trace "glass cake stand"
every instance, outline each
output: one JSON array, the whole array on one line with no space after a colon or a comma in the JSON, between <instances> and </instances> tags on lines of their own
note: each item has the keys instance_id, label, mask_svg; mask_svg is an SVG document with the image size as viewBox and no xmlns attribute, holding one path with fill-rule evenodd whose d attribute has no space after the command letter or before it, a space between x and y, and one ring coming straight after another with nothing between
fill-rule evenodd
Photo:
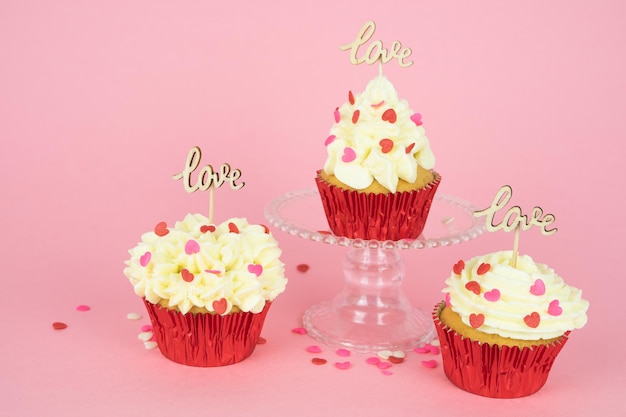
<instances>
[{"instance_id":1,"label":"glass cake stand","mask_svg":"<svg viewBox=\"0 0 626 417\"><path fill-rule=\"evenodd\" d=\"M405 266L401 254L402 250L433 248L461 243L477 237L484 231L484 222L472 216L476 208L468 202L449 195L437 195L433 201L425 229L418 239L393 241L384 241L353 239L333 235L329 230L318 191L314 189L306 189L287 193L272 200L265 209L265 216L270 223L281 231L309 240L348 248L343 262L344 288L330 301L325 301L308 308L303 316L303 326L313 339L332 347L339 347L363 353L385 350L409 350L431 340L434 335L434 326L430 315L410 305L402 290L402 281L405 274Z\"/></svg>"}]
</instances>

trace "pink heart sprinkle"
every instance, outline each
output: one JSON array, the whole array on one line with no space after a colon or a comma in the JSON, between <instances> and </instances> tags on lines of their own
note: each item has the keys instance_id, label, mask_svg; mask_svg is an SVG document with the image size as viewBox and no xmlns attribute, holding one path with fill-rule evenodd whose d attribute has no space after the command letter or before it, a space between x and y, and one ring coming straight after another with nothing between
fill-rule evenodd
<instances>
[{"instance_id":1,"label":"pink heart sprinkle","mask_svg":"<svg viewBox=\"0 0 626 417\"><path fill-rule=\"evenodd\" d=\"M248 266L248 270L249 272L254 274L258 277L262 274L263 270L263 266L259 264L249 264Z\"/></svg>"},{"instance_id":2,"label":"pink heart sprinkle","mask_svg":"<svg viewBox=\"0 0 626 417\"><path fill-rule=\"evenodd\" d=\"M422 118L421 114L417 113L415 113L409 118L418 126L422 125Z\"/></svg>"},{"instance_id":3,"label":"pink heart sprinkle","mask_svg":"<svg viewBox=\"0 0 626 417\"><path fill-rule=\"evenodd\" d=\"M530 288L530 293L537 296L541 296L541 295L545 294L545 286L544 282L540 279L536 279L534 283Z\"/></svg>"},{"instance_id":4,"label":"pink heart sprinkle","mask_svg":"<svg viewBox=\"0 0 626 417\"><path fill-rule=\"evenodd\" d=\"M430 345L424 345L426 346L415 348L414 351L415 353L422 354L430 353L431 347L430 349Z\"/></svg>"},{"instance_id":5,"label":"pink heart sprinkle","mask_svg":"<svg viewBox=\"0 0 626 417\"><path fill-rule=\"evenodd\" d=\"M382 361L377 357L370 357L366 359L366 363L372 365L376 365L380 363Z\"/></svg>"},{"instance_id":6,"label":"pink heart sprinkle","mask_svg":"<svg viewBox=\"0 0 626 417\"><path fill-rule=\"evenodd\" d=\"M87 305L78 305L76 308L76 310L81 312L85 312L90 310L90 307Z\"/></svg>"},{"instance_id":7,"label":"pink heart sprinkle","mask_svg":"<svg viewBox=\"0 0 626 417\"><path fill-rule=\"evenodd\" d=\"M448 308L450 305L450 294L448 293L446 293L445 300L445 304Z\"/></svg>"},{"instance_id":8,"label":"pink heart sprinkle","mask_svg":"<svg viewBox=\"0 0 626 417\"><path fill-rule=\"evenodd\" d=\"M147 251L141 256L139 261L141 266L144 267L148 265L151 259L151 252Z\"/></svg>"},{"instance_id":9,"label":"pink heart sprinkle","mask_svg":"<svg viewBox=\"0 0 626 417\"><path fill-rule=\"evenodd\" d=\"M382 369L387 369L392 367L393 366L390 362L386 362L382 361L377 364L376 363L377 368Z\"/></svg>"},{"instance_id":10,"label":"pink heart sprinkle","mask_svg":"<svg viewBox=\"0 0 626 417\"><path fill-rule=\"evenodd\" d=\"M553 316L557 316L561 315L563 311L559 304L559 301L555 299L549 303L548 312L549 315Z\"/></svg>"},{"instance_id":11,"label":"pink heart sprinkle","mask_svg":"<svg viewBox=\"0 0 626 417\"><path fill-rule=\"evenodd\" d=\"M154 330L152 329L154 328L150 325L143 325L143 327L142 325L140 329L141 331L142 332L146 332Z\"/></svg>"},{"instance_id":12,"label":"pink heart sprinkle","mask_svg":"<svg viewBox=\"0 0 626 417\"><path fill-rule=\"evenodd\" d=\"M308 346L305 350L310 353L321 353L322 351L321 347L317 345L310 345L312 346Z\"/></svg>"},{"instance_id":13,"label":"pink heart sprinkle","mask_svg":"<svg viewBox=\"0 0 626 417\"><path fill-rule=\"evenodd\" d=\"M484 293L484 298L489 301L494 302L498 301L500 297L500 292L498 289L494 289L490 291Z\"/></svg>"},{"instance_id":14,"label":"pink heart sprinkle","mask_svg":"<svg viewBox=\"0 0 626 417\"><path fill-rule=\"evenodd\" d=\"M440 352L440 348L436 346L430 346L430 353L435 354L433 355L438 355Z\"/></svg>"},{"instance_id":15,"label":"pink heart sprinkle","mask_svg":"<svg viewBox=\"0 0 626 417\"><path fill-rule=\"evenodd\" d=\"M298 328L294 328L290 331L292 331L292 333L303 335L307 334L307 330L301 327L296 327Z\"/></svg>"},{"instance_id":16,"label":"pink heart sprinkle","mask_svg":"<svg viewBox=\"0 0 626 417\"><path fill-rule=\"evenodd\" d=\"M336 136L335 135L331 135L325 140L324 145L327 146L333 142L336 138Z\"/></svg>"},{"instance_id":17,"label":"pink heart sprinkle","mask_svg":"<svg viewBox=\"0 0 626 417\"><path fill-rule=\"evenodd\" d=\"M351 364L349 361L345 361L347 362L335 362L334 365L337 368L342 370L346 370L350 368Z\"/></svg>"},{"instance_id":18,"label":"pink heart sprinkle","mask_svg":"<svg viewBox=\"0 0 626 417\"><path fill-rule=\"evenodd\" d=\"M338 356L347 357L351 355L351 353L349 350L345 349L338 349L336 352L336 353Z\"/></svg>"},{"instance_id":19,"label":"pink heart sprinkle","mask_svg":"<svg viewBox=\"0 0 626 417\"><path fill-rule=\"evenodd\" d=\"M334 112L334 118L336 123L339 123L340 119L340 113L338 108L336 108Z\"/></svg>"},{"instance_id":20,"label":"pink heart sprinkle","mask_svg":"<svg viewBox=\"0 0 626 417\"><path fill-rule=\"evenodd\" d=\"M185 245L185 252L188 256L189 255L196 253L200 252L200 247L198 243L194 240L190 238Z\"/></svg>"},{"instance_id":21,"label":"pink heart sprinkle","mask_svg":"<svg viewBox=\"0 0 626 417\"><path fill-rule=\"evenodd\" d=\"M425 361L421 361L421 365L427 368L435 368L437 365L437 361L433 360L429 360Z\"/></svg>"},{"instance_id":22,"label":"pink heart sprinkle","mask_svg":"<svg viewBox=\"0 0 626 417\"><path fill-rule=\"evenodd\" d=\"M387 369L385 369L381 371L382 374L386 376L394 375L393 374L393 372Z\"/></svg>"},{"instance_id":23,"label":"pink heart sprinkle","mask_svg":"<svg viewBox=\"0 0 626 417\"><path fill-rule=\"evenodd\" d=\"M356 158L356 153L353 148L347 147L346 147L343 154L342 159L343 162L348 163L354 161Z\"/></svg>"}]
</instances>

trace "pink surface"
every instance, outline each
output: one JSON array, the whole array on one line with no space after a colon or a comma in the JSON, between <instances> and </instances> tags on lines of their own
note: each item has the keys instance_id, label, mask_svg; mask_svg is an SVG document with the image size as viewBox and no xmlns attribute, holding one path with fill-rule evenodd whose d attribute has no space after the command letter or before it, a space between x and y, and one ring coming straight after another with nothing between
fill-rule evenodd
<instances>
[{"instance_id":1,"label":"pink surface","mask_svg":"<svg viewBox=\"0 0 626 417\"><path fill-rule=\"evenodd\" d=\"M623 415L626 384L620 305L626 286L621 267L624 227L623 155L626 73L624 53L626 5L616 1L488 2L453 4L449 2L282 2L113 1L25 1L0 4L0 190L1 258L3 269L3 335L0 339L0 414L13 416L206 415L385 415L492 416L509 414L558 416ZM350 42L368 18L377 22L376 37L389 44L394 38L413 48L415 65L407 69L388 63L384 72L422 117L443 177L439 192L459 196L485 207L502 184L511 184L515 203L529 209L538 204L557 216L558 234L545 237L535 229L522 234L520 250L551 266L591 302L588 326L573 333L543 389L531 397L515 400L486 399L462 392L447 380L440 365L431 370L420 362L440 358L409 352L405 362L387 369L389 376L366 362L367 355L340 356L329 347L314 355L304 350L317 342L292 332L307 306L333 297L342 286L340 265L346 249L308 241L273 230L281 243L290 280L287 290L272 306L262 336L267 339L246 362L215 369L190 368L165 360L157 350L146 350L137 336L148 317L121 270L129 248L159 221L174 222L188 212L207 212L208 193L188 194L170 177L181 170L189 147L200 145L204 162L218 166L225 161L242 170L246 186L237 192L222 187L216 194L216 220L239 215L263 223L263 209L272 198L291 190L314 187L313 175L325 158L324 141L333 120L333 109L347 99L348 90L361 91L378 69L367 65L352 66L338 45ZM500 231L457 246L407 252L405 290L412 303L428 311L439 301L444 278L458 259L512 246L512 235ZM143 313L143 320L127 321L128 312ZM313 356L327 358L327 365L312 365ZM55 320L69 324L65 330L52 330ZM306 274L295 270L300 262L311 265ZM78 305L90 305L90 311L76 311ZM349 360L350 369L335 368Z\"/></svg>"}]
</instances>

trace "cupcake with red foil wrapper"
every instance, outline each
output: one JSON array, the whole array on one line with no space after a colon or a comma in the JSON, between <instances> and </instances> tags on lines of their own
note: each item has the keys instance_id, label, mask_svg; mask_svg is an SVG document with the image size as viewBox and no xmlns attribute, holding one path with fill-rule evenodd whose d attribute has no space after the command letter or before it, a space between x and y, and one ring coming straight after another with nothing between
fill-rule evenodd
<instances>
[{"instance_id":1,"label":"cupcake with red foil wrapper","mask_svg":"<svg viewBox=\"0 0 626 417\"><path fill-rule=\"evenodd\" d=\"M124 271L138 296L142 297L152 322L155 339L162 354L173 361L187 365L207 367L228 365L242 361L253 353L259 337L271 302L285 290L287 280L284 274L284 265L280 260L281 250L266 226L249 224L245 218L232 218L218 225L211 224L208 218L200 214L189 214L171 228L160 222L153 231L143 234L140 243L129 251L131 256Z\"/></svg>"},{"instance_id":2,"label":"cupcake with red foil wrapper","mask_svg":"<svg viewBox=\"0 0 626 417\"><path fill-rule=\"evenodd\" d=\"M394 87L386 77L381 74L369 82L364 92L355 95L349 91L347 102L335 110L335 122L325 143L328 155L323 169L318 172L316 181L330 229L335 235L368 240L389 240L412 239L419 237L425 225L432 201L440 181L440 175L433 171L435 158L422 125L421 115L412 111L406 100L400 99Z\"/></svg>"},{"instance_id":3,"label":"cupcake with red foil wrapper","mask_svg":"<svg viewBox=\"0 0 626 417\"><path fill-rule=\"evenodd\" d=\"M445 301L436 306L433 317L440 342L444 372L456 386L472 393L488 397L501 398L513 398L531 395L537 391L545 384L555 359L567 341L571 330L583 328L587 321L588 301L583 299L581 290L567 285L548 265L537 263L528 255L517 256L516 267L511 266L512 251L503 251L476 257L468 261L460 261L454 265L451 276L446 280Z\"/></svg>"}]
</instances>

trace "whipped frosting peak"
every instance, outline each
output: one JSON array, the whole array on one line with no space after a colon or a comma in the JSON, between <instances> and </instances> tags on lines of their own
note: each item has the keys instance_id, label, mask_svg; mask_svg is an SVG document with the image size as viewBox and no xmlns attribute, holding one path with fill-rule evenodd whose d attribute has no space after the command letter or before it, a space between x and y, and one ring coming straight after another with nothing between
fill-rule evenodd
<instances>
[{"instance_id":1,"label":"whipped frosting peak","mask_svg":"<svg viewBox=\"0 0 626 417\"><path fill-rule=\"evenodd\" d=\"M362 93L354 95L350 91L348 101L336 110L335 115L336 124L330 129L330 135L326 141L328 155L324 167L325 174L335 175L339 181L358 190L365 189L376 181L391 192L395 192L400 179L412 183L416 181L418 165L427 170L432 169L436 161L422 125L421 116L410 109L407 101L399 98L398 94L390 81L384 75L379 75L368 83L367 87Z\"/></svg>"}]
</instances>

